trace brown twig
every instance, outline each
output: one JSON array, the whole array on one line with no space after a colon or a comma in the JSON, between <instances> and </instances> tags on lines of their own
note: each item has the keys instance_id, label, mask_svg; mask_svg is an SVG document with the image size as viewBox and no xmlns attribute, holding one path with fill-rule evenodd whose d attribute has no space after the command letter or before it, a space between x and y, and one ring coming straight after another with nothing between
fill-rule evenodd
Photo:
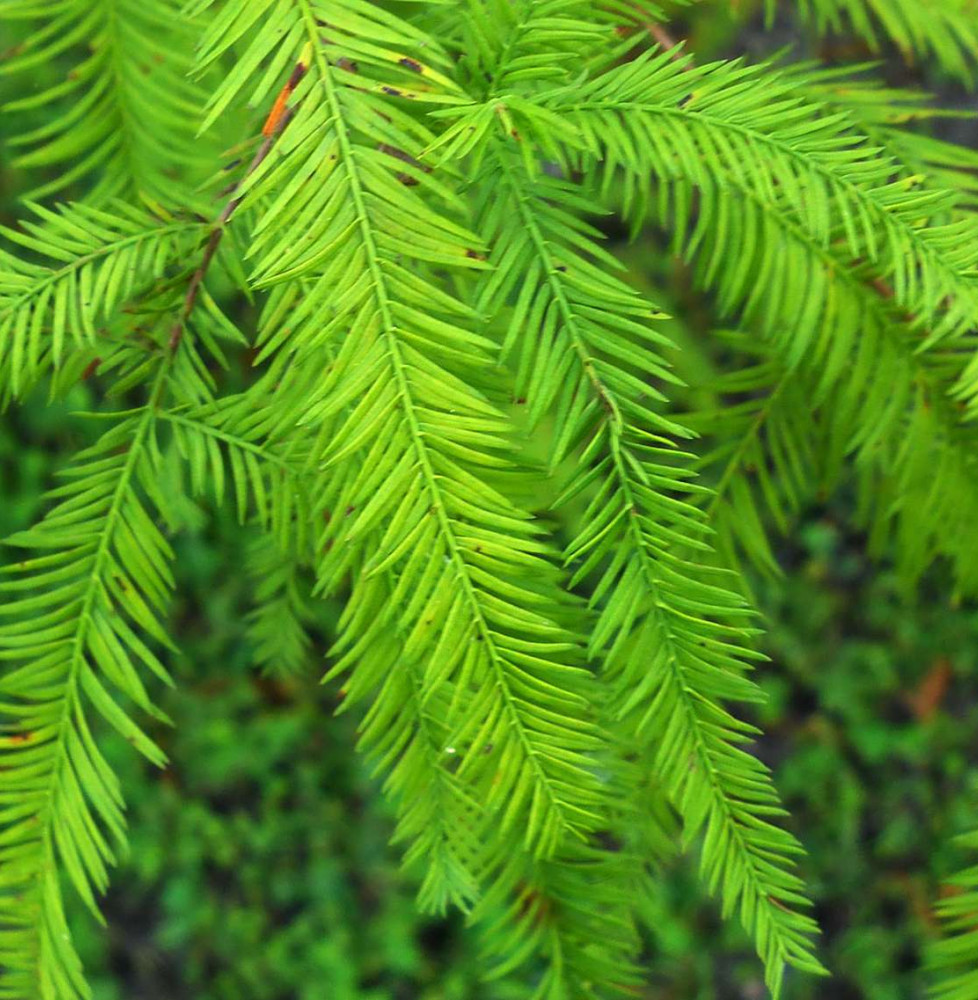
<instances>
[{"instance_id":1,"label":"brown twig","mask_svg":"<svg viewBox=\"0 0 978 1000\"><path fill-rule=\"evenodd\" d=\"M684 61L684 55L681 46L666 30L661 24L649 22L645 25L648 32L653 39L665 52L669 52L672 60L677 62ZM682 69L687 72L692 70L692 65L686 62Z\"/></svg>"},{"instance_id":2,"label":"brown twig","mask_svg":"<svg viewBox=\"0 0 978 1000\"><path fill-rule=\"evenodd\" d=\"M168 349L174 353L179 346L186 322L195 306L203 280L223 237L224 231L244 196L232 196L217 220L205 246L201 261L191 278L179 316L172 327L168 341ZM276 99L262 129L263 140L244 174L242 182L252 174L268 156L274 144L287 127L294 115L294 108L286 102L307 71L307 64L300 60ZM235 191L240 185L236 185L230 190Z\"/></svg>"}]
</instances>

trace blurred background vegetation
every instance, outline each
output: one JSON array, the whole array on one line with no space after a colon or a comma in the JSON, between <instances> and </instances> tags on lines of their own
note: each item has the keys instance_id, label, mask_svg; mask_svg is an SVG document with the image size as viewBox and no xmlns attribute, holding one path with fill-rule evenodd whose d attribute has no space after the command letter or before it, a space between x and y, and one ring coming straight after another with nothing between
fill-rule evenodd
<instances>
[{"instance_id":1,"label":"blurred background vegetation","mask_svg":"<svg viewBox=\"0 0 978 1000\"><path fill-rule=\"evenodd\" d=\"M339 692L318 684L339 607L319 600L306 604L310 641L271 651L255 640L251 611L258 581L242 571L242 553L253 543L227 510L200 508L196 530L177 539L178 596L171 633L180 638L181 656L172 664L177 686L161 698L176 726L154 733L172 759L168 771L153 771L123 746L109 744L130 805L132 851L116 875L104 908L109 928L100 932L84 919L75 921L97 1000L501 1000L523 996L519 983L481 983L475 942L458 918L420 918L413 905L415 886L388 843L392 821L370 773L352 751L357 718L335 714ZM778 550L782 579L751 579L769 631L762 643L771 660L759 672L769 699L755 720L766 734L755 750L774 770L797 834L810 852L803 865L824 934L823 959L835 976L829 981L789 978L787 1000L911 1000L927 993L921 953L936 931L932 907L941 880L964 861L951 840L978 817L978 608L955 603L949 581L935 571L915 596L903 593L883 556L872 560L845 495L828 505L808 508ZM652 896L641 903L652 978L642 995L649 1000L750 1000L764 995L759 965L738 929L723 924L695 877L695 859L678 858L664 866ZM91 435L90 423L71 415L97 385L85 383L65 402L50 406L43 395L0 417L0 530L4 536L37 518L57 467ZM694 5L670 29L702 58L742 53L757 57L791 45L790 58L816 56L830 63L861 63L872 56L854 40L806 41L787 20L765 31L755 3L732 1ZM711 304L694 296L654 233L620 249L636 282L675 314L674 333L691 350L679 368L710 360ZM943 107L975 109L974 97L886 52L877 71L890 85L934 91ZM0 136L0 216L9 224L29 180L10 165L15 153ZM978 148L975 118L941 120L941 135Z\"/></svg>"}]
</instances>

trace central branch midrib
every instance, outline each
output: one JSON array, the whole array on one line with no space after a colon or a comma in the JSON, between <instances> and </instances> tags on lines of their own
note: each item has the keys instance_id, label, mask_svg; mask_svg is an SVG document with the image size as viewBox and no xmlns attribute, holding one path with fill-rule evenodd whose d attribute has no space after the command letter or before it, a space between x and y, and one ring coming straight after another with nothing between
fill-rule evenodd
<instances>
[{"instance_id":1,"label":"central branch midrib","mask_svg":"<svg viewBox=\"0 0 978 1000\"><path fill-rule=\"evenodd\" d=\"M419 424L396 334L386 282L381 265L360 179L354 165L352 143L346 129L337 91L329 66L323 55L315 18L308 0L299 0L307 33L313 44L314 57L325 94L341 151L340 159L345 170L368 266L371 273L373 293L380 313L384 340L403 412L428 494L432 499L438 523L475 625L492 668L496 687L504 703L511 727L516 732L523 752L534 772L537 782L548 798L562 829L565 825L562 805L540 763L517 710L505 678L493 634L487 622L477 593L459 548L452 523L446 508Z\"/></svg>"}]
</instances>

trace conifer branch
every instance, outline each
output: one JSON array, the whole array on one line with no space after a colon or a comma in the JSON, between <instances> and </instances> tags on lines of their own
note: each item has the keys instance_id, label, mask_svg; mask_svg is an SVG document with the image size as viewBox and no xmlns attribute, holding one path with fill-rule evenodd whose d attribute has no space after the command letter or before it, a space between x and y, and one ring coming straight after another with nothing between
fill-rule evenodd
<instances>
[{"instance_id":1,"label":"conifer branch","mask_svg":"<svg viewBox=\"0 0 978 1000\"><path fill-rule=\"evenodd\" d=\"M8 700L3 710L18 719L18 730L0 743L4 765L27 790L28 812L24 800L4 807L0 820L5 828L0 865L17 871L0 901L0 954L10 969L9 996L65 1000L90 996L66 926L58 871L63 868L92 914L101 921L93 890L105 891L114 854L101 828L106 826L120 846L125 844L122 800L117 782L88 730L86 702L157 766L166 762L162 752L113 700L98 673L154 718L166 719L150 701L134 665L139 661L167 683L168 672L132 626L159 642L170 644L159 622L173 581L166 561L173 555L137 496L137 482L153 478L154 431L180 345L182 329L196 304L203 278L239 199L231 198L205 246L202 262L192 275L179 314L138 415L118 423L92 450L74 475L77 481L53 493L64 498L38 527L8 539L8 544L53 550L52 554L14 565L24 578L0 584L0 589L19 595L0 609L7 621L0 629L0 657L24 664L0 679L0 689ZM146 237L140 232L71 259L64 269L37 282L42 288L86 268L92 260L137 246ZM283 112L261 144L251 167L256 169L292 116ZM81 282L69 282L71 294L93 295ZM52 227L64 224L64 217L40 211ZM48 246L40 240L10 232L20 243ZM106 309L114 303L111 289L101 304ZM7 311L24 308L24 294Z\"/></svg>"},{"instance_id":2,"label":"conifer branch","mask_svg":"<svg viewBox=\"0 0 978 1000\"><path fill-rule=\"evenodd\" d=\"M797 841L762 818L781 809L762 765L737 747L753 730L719 707L719 698L753 701L760 697L742 675L756 656L739 641L749 634L740 600L721 589L710 570L673 554L670 539L684 537L702 548L703 527L694 509L672 499L669 494L689 492L681 470L668 470L670 445L662 435L682 431L626 393L654 393L611 359L617 356L661 374L666 367L653 353L647 362L626 337L637 325L601 315L595 299L599 287L587 284L585 260L566 247L553 254L561 221L554 217L548 239L530 206L540 204L512 157L499 149L495 167L510 191L508 206L525 236L526 250L509 261L539 261L526 280L540 282L536 294L549 303L554 341L566 337L577 373L568 383L575 396L591 395L597 406L562 401L566 386L550 386L545 399L557 400L556 463L583 432L585 457L567 492L574 495L595 482L599 490L587 510L586 527L567 550L567 559L584 563L575 580L599 570L597 589L605 602L592 637L591 656L601 656L615 681L614 710L632 720L638 738L660 746L655 766L686 822L690 839L705 825L704 871L713 889L723 884L725 912L740 902L743 919L762 951L772 992L778 994L785 961L814 972L820 969L805 938L816 929L812 921L792 908L805 903L800 880L788 871L790 855L801 851ZM618 311L638 312L637 298L605 276L602 289ZM524 347L536 360L520 369L538 367L542 362L532 339ZM516 230L506 235L510 246L520 238ZM503 213L495 225L509 226Z\"/></svg>"},{"instance_id":3,"label":"conifer branch","mask_svg":"<svg viewBox=\"0 0 978 1000\"><path fill-rule=\"evenodd\" d=\"M52 554L14 565L25 578L0 584L8 592L29 591L4 605L3 616L8 619L0 631L0 656L23 665L3 677L0 688L21 726L0 753L6 770L26 791L27 800L4 807L5 836L0 865L17 872L0 903L0 952L9 968L9 995L55 1000L89 995L65 923L58 871L64 868L82 899L99 920L93 889L105 891L114 854L98 823L106 825L120 845L124 843L122 805L117 783L89 732L84 703L88 703L156 765L165 763L163 752L116 706L95 668L147 712L164 718L150 703L129 657L141 659L162 679L169 680L161 664L123 620L110 618L116 604L136 625L163 639L157 616L171 582L165 560L170 552L133 494L138 465L143 463L171 362L169 356L161 362L142 413L110 430L75 474L77 481L59 492L68 497L36 528L8 540L8 544L54 550ZM142 549L140 586L130 574L133 544ZM73 526L80 513L97 516L83 533ZM122 440L129 443L121 457L111 452Z\"/></svg>"},{"instance_id":4,"label":"conifer branch","mask_svg":"<svg viewBox=\"0 0 978 1000\"><path fill-rule=\"evenodd\" d=\"M973 0L805 0L795 3L803 20L825 34L852 30L870 44L872 51L880 51L884 35L896 46L904 60L911 65L926 59L934 59L944 72L969 85L974 86L978 67L978 9ZM775 14L777 0L765 0L769 18Z\"/></svg>"},{"instance_id":5,"label":"conifer branch","mask_svg":"<svg viewBox=\"0 0 978 1000\"><path fill-rule=\"evenodd\" d=\"M809 280L831 284L836 304L834 310L799 323L789 304L772 310L770 297L760 310L759 284L752 285L744 317L747 325L757 324L777 354L782 370L802 380L807 395L826 416L826 432L835 437L845 454L855 454L871 479L869 504L878 532L917 537L917 543L899 545L901 569L914 582L939 555L952 560L959 585L970 594L978 584L972 561L959 556L968 532L967 524L978 503L978 468L973 457L974 433L951 396L971 355L971 338L964 338L955 350L920 349L937 340L930 329L898 307L888 284L875 277L873 271L848 265L835 248L825 248L785 211L762 198L729 175L725 180L745 204L753 204L787 247L796 243L805 258L821 261L822 271L809 273ZM724 534L723 550L729 559L739 546L762 568L772 569L757 502L751 503L743 478L729 478L739 495L717 526ZM787 527L784 508L798 505L787 493L800 490L804 476L797 471L799 461L812 469L813 463L804 459L805 439L819 436L815 425L798 425L798 407L785 408L775 428L784 440L798 442L786 452L795 456L794 470L782 466L778 480L787 502L779 507L772 502L777 490L770 483L765 491L768 510L782 530ZM918 463L918 453L900 445L912 425L933 427L933 438L924 452L932 457L929 474ZM948 505L909 500L908 483L915 481L919 492L937 473L944 477L938 495L948 498ZM743 302L743 293L732 287L724 297L724 308L731 310ZM693 419L693 429L706 430L703 420ZM713 256L716 248L706 245L704 255ZM786 271L793 266L786 255L782 261ZM893 491L886 485L893 480L902 484ZM808 482L809 495L817 484ZM735 426L726 420L725 432ZM828 300L828 290L817 299Z\"/></svg>"},{"instance_id":6,"label":"conifer branch","mask_svg":"<svg viewBox=\"0 0 978 1000\"><path fill-rule=\"evenodd\" d=\"M978 954L978 929L974 921L975 908L978 903L978 866L972 862L946 882L945 893L936 905L936 913L942 924L943 938L932 943L926 954L927 967L934 977L930 994L938 1000L974 1000L978 995L978 970L975 965ZM978 830L957 838L959 846L972 855L978 844Z\"/></svg>"},{"instance_id":7,"label":"conifer branch","mask_svg":"<svg viewBox=\"0 0 978 1000\"><path fill-rule=\"evenodd\" d=\"M21 259L0 251L0 399L17 399L43 376L58 370L70 356L106 338L106 326L116 320L125 304L148 291L186 251L189 238L197 236L203 227L199 221L155 216L117 201L97 209L79 203L56 212L34 205L35 221L24 221L20 230L2 229L8 241L48 260Z\"/></svg>"},{"instance_id":8,"label":"conifer branch","mask_svg":"<svg viewBox=\"0 0 978 1000\"><path fill-rule=\"evenodd\" d=\"M941 225L921 222L938 219L954 205L951 193L914 189L912 178L892 179L892 166L864 143L841 115L821 116L817 106L807 107L791 93L790 76L781 87L769 79L763 104L757 91L743 89L742 82L760 72L760 67L715 66L684 74L668 53L652 54L601 75L581 91L567 88L547 100L548 107L565 115L580 129L591 154L601 156L612 175L620 164L630 172L653 173L666 182L682 178L705 190L716 185L715 174L736 179L766 203L783 204L824 248L834 237L844 242L851 258L871 260L875 273L892 284L896 303L931 324L935 340L960 336L978 310L978 286L974 272L974 219L963 218ZM693 160L683 152L690 146L702 154ZM808 121L807 128L797 129L798 121ZM771 156L756 155L765 148Z\"/></svg>"},{"instance_id":9,"label":"conifer branch","mask_svg":"<svg viewBox=\"0 0 978 1000\"><path fill-rule=\"evenodd\" d=\"M422 426L422 417L408 371L408 362L402 346L400 324L395 320L391 291L379 251L365 189L356 166L351 137L347 131L332 68L327 66L320 47L316 46L314 58L331 119L335 122L341 169L345 172L377 312L379 333L395 397L403 419L413 462L417 465L424 501L437 526L436 534L444 548L465 614L471 621L471 641L479 642L475 682L484 685L482 699L488 698L486 723L518 754L517 758L532 777L525 795L532 806L527 836L529 846L545 855L553 852L565 833L589 822L589 811L566 800L562 773L567 766L577 772L577 779L588 785L584 761L575 761L573 747L583 736L569 737L567 761L560 765L540 743L511 687L512 653L500 644L497 630L503 622L492 623L498 598L485 594L477 581L482 574L470 564L439 475ZM308 36L318 40L318 32L310 5L300 1ZM479 758L471 754L459 773L486 770L471 763ZM573 669L553 663L551 684L565 671L573 676ZM505 811L504 829L520 815L509 804ZM490 807L503 805L498 790L490 793ZM483 409L474 401L462 405L474 416ZM523 615L526 628L533 628L533 616ZM510 782L499 783L509 793L517 791ZM577 696L565 695L571 705ZM516 782L518 771L514 771L510 780Z\"/></svg>"}]
</instances>

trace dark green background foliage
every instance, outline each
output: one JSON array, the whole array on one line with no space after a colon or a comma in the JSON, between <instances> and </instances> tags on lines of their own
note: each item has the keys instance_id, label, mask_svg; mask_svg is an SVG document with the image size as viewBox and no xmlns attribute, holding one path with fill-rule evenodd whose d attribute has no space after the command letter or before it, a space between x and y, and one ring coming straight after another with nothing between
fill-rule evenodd
<instances>
[{"instance_id":1,"label":"dark green background foliage","mask_svg":"<svg viewBox=\"0 0 978 1000\"><path fill-rule=\"evenodd\" d=\"M232 507L197 497L180 512L185 529L174 537L176 587L167 627L180 649L164 657L176 684L154 698L173 726L152 720L145 729L170 759L162 771L142 760L114 732L98 731L105 755L125 790L130 843L101 905L108 928L99 928L74 893L66 893L69 919L95 1000L515 1000L529 996L539 963L486 982L481 944L458 913L422 914L415 903L420 883L391 841L397 818L370 766L353 750L363 709L334 714L344 701L341 683L319 683L348 591L312 597L313 575L303 570L289 592L301 631L259 617L272 574L260 531L240 524ZM978 827L978 607L958 586L978 566L978 548L907 568L903 532L873 531L865 491L890 497L884 480L842 474L832 495L798 495L776 466L763 532L746 528L736 560L767 629L757 645L770 658L755 673L767 700L741 713L764 732L750 749L771 768L789 814L785 824L809 852L800 863L822 933L818 954L831 979L788 973L782 995L789 1000L919 1000L935 983L924 957L941 936L935 901L950 892L945 882L971 860L955 837ZM872 72L889 86L937 93L935 105L957 112L913 123L918 132L960 142L958 188L974 208L978 137L972 88L978 64L978 9L967 0L938 4L949 18L915 19L915 0L784 4L742 3L663 4L670 16L661 42L687 38L698 63L748 52L757 61L790 44L789 60L810 59ZM718 409L750 420L770 387L763 381L723 384L723 373L746 369L758 358L751 331L731 333L731 311L673 251L668 222L635 228L604 217L593 220L627 268L626 280L673 316L660 324L678 346L668 356L685 385L669 388L669 405L704 436L698 452L707 482L724 485L716 455ZM628 995L654 1000L754 1000L767 994L752 941L734 921L725 921L697 875L697 856L663 846L658 866L634 893L645 977ZM43 495L72 455L95 440L101 428L77 413L102 405L98 375L50 402L43 384L0 417L0 534L25 530L47 510ZM0 126L0 206L6 226L22 218L22 196L67 199L116 183L92 163L64 188L46 188L66 170L57 156L33 158ZM32 4L0 0L0 62L0 100L33 92L3 67L36 24L13 16ZM524 505L546 518L565 547L579 528L583 505L549 509L554 494L539 486ZM891 109L913 105L907 93L867 91L862 105L866 130L885 129ZM231 345L225 385L236 392L251 384L252 349ZM71 48L31 71L37 93L57 82L78 55ZM222 301L233 323L252 327L258 307L230 291ZM46 112L27 101L19 110L17 135L44 124ZM165 205L174 179L161 174L142 190ZM751 456L744 455L744 480L762 492ZM867 11L867 21L832 20L842 9ZM522 426L525 399L516 398L511 417ZM545 458L546 446L533 438L526 449ZM216 172L217 164L203 164L198 180ZM610 201L629 200L616 182ZM192 173L194 149L183 150Z\"/></svg>"}]
</instances>

